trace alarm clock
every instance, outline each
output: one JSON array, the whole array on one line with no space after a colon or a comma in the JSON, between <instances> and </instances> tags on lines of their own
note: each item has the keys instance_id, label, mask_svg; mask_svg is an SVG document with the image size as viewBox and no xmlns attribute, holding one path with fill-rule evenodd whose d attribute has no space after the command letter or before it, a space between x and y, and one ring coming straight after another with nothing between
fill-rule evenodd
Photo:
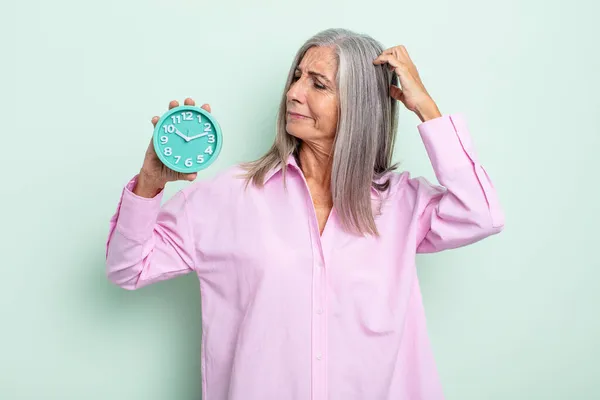
<instances>
[{"instance_id":1,"label":"alarm clock","mask_svg":"<svg viewBox=\"0 0 600 400\"><path fill-rule=\"evenodd\" d=\"M153 135L153 143L156 154L163 164L172 170L182 173L193 173L205 169L217 159L222 147L222 134L220 126L211 114L205 110L195 106L183 105L171 109L163 115L156 124Z\"/></svg>"}]
</instances>

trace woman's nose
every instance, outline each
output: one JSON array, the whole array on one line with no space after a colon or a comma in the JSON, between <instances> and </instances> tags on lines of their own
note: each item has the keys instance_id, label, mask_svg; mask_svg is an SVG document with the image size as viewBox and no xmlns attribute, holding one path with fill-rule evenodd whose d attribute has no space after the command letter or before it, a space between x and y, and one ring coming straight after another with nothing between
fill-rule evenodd
<instances>
[{"instance_id":1,"label":"woman's nose","mask_svg":"<svg viewBox=\"0 0 600 400\"><path fill-rule=\"evenodd\" d=\"M295 101L300 103L304 103L305 97L306 96L305 91L304 85L302 84L301 80L297 80L291 84L289 89L287 93L287 100L290 101Z\"/></svg>"}]
</instances>

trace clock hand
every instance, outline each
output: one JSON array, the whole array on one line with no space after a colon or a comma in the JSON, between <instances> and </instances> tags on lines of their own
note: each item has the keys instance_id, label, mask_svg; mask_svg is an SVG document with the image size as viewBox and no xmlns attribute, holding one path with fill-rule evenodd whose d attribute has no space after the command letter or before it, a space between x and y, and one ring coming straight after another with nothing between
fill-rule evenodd
<instances>
[{"instance_id":1,"label":"clock hand","mask_svg":"<svg viewBox=\"0 0 600 400\"><path fill-rule=\"evenodd\" d=\"M188 137L182 133L176 128L175 129L175 133L187 142L188 142L192 139Z\"/></svg>"},{"instance_id":2,"label":"clock hand","mask_svg":"<svg viewBox=\"0 0 600 400\"><path fill-rule=\"evenodd\" d=\"M205 132L191 137L189 137L189 141L190 140L198 138L209 135L209 132Z\"/></svg>"}]
</instances>

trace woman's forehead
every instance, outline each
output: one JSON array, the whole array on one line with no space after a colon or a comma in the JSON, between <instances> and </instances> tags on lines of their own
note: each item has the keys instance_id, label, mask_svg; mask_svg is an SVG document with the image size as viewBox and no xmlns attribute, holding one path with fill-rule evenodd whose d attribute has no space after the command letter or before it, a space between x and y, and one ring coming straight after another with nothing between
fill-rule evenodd
<instances>
[{"instance_id":1,"label":"woman's forehead","mask_svg":"<svg viewBox=\"0 0 600 400\"><path fill-rule=\"evenodd\" d=\"M334 49L327 47L311 47L305 54L300 62L298 68L303 71L309 72L310 71L316 72L333 78L337 69L337 62Z\"/></svg>"}]
</instances>

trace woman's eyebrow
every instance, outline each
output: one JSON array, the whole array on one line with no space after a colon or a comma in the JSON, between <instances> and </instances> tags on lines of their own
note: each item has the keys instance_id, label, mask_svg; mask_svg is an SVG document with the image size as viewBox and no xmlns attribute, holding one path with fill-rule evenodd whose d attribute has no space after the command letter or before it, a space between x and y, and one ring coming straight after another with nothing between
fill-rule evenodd
<instances>
[{"instance_id":1,"label":"woman's eyebrow","mask_svg":"<svg viewBox=\"0 0 600 400\"><path fill-rule=\"evenodd\" d=\"M326 76L321 73L314 71L307 71L307 72L309 75L321 77L323 79L328 83L331 84L331 82ZM302 72L301 68L296 68L296 71Z\"/></svg>"}]
</instances>

